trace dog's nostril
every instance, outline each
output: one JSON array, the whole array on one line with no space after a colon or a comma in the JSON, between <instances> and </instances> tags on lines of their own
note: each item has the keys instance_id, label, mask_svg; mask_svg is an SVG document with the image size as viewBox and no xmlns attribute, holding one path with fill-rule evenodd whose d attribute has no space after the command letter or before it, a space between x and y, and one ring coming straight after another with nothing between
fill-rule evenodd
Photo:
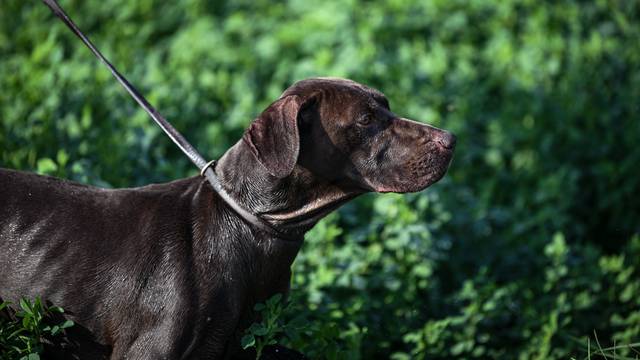
<instances>
[{"instance_id":1,"label":"dog's nostril","mask_svg":"<svg viewBox=\"0 0 640 360\"><path fill-rule=\"evenodd\" d=\"M437 135L437 142L445 148L448 149L452 149L455 145L457 140L456 136L451 133L447 131L443 131Z\"/></svg>"}]
</instances>

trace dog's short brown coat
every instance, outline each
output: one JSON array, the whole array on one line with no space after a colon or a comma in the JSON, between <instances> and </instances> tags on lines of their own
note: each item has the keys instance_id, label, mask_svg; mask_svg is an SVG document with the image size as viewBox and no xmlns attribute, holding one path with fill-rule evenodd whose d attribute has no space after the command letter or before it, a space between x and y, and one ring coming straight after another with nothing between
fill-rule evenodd
<instances>
[{"instance_id":1,"label":"dog's short brown coat","mask_svg":"<svg viewBox=\"0 0 640 360\"><path fill-rule=\"evenodd\" d=\"M298 241L279 239L257 230L237 216L200 176L132 189L101 189L45 176L0 169L0 297L11 301L38 296L67 310L77 325L69 334L75 345L64 350L66 358L159 359L210 359L243 357L251 354L239 350L239 335L254 319L253 304L288 289L291 265L301 245L304 233L325 215L347 201L366 192L409 192L422 190L445 175L456 141L451 133L393 115L383 93L349 80L320 78L301 81L289 88L253 122L243 137L220 160L214 169L228 191L243 205Z\"/></svg>"}]
</instances>

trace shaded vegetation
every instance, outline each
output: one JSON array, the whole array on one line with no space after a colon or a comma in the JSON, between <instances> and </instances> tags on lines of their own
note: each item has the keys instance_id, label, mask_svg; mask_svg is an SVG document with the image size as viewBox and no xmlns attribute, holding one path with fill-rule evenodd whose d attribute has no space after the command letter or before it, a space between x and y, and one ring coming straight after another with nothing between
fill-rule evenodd
<instances>
[{"instance_id":1,"label":"shaded vegetation","mask_svg":"<svg viewBox=\"0 0 640 360\"><path fill-rule=\"evenodd\" d=\"M60 321L54 317L65 312L61 307L48 306L37 297L33 302L27 299L20 299L18 311L12 311L9 302L0 301L0 360L39 360L44 351L45 342L59 341L65 330L75 325L72 320Z\"/></svg>"},{"instance_id":2,"label":"shaded vegetation","mask_svg":"<svg viewBox=\"0 0 640 360\"><path fill-rule=\"evenodd\" d=\"M448 176L422 194L364 196L330 216L311 232L294 267L292 303L283 317L303 316L309 327L294 337L280 340L314 358L539 358L586 358L587 338L596 330L603 346L637 343L640 338L640 170L640 4L636 1L429 0L341 1L240 1L76 0L60 1L92 39L201 152L215 158L236 141L252 118L294 81L311 76L343 76L378 88L388 95L394 112L451 130L458 136L458 148ZM185 157L161 133L90 54L39 2L3 0L0 6L0 166L37 171L102 186L122 187L170 180L197 173ZM617 354L633 356L633 349L621 347Z\"/></svg>"}]
</instances>

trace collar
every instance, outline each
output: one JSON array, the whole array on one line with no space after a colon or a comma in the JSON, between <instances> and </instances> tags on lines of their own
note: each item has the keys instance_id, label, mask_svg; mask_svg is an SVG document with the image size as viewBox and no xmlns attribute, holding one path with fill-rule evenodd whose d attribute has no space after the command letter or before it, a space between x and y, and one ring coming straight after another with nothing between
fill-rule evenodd
<instances>
[{"instance_id":1,"label":"collar","mask_svg":"<svg viewBox=\"0 0 640 360\"><path fill-rule=\"evenodd\" d=\"M231 209L246 222L251 225L280 239L293 242L298 242L301 240L283 232L265 220L244 207L240 204L225 190L216 174L214 170L217 160L211 160L204 165L201 170L200 173L210 184L214 190Z\"/></svg>"}]
</instances>

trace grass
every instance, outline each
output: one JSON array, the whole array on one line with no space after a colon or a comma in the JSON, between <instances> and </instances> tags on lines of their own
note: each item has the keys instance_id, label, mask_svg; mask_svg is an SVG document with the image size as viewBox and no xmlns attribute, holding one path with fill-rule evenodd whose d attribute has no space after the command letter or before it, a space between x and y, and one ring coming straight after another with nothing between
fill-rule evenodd
<instances>
[{"instance_id":1,"label":"grass","mask_svg":"<svg viewBox=\"0 0 640 360\"><path fill-rule=\"evenodd\" d=\"M615 343L611 346L607 347L602 347L596 331L594 330L593 336L595 343L595 348L592 347L591 341L591 337L587 338L586 350L587 354L583 359L584 360L598 359L619 360L636 360L640 359L640 342L636 342L628 344L620 345ZM633 356L619 354L619 352L628 353L632 353ZM578 359L572 356L571 360L576 360Z\"/></svg>"}]
</instances>

